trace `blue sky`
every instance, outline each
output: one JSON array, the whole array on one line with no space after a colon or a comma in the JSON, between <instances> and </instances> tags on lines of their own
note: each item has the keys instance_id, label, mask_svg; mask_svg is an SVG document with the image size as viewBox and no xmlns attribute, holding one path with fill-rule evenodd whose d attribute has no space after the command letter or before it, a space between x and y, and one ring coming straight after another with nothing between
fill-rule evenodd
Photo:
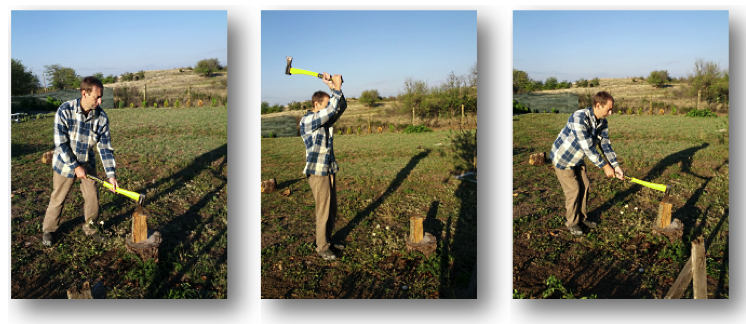
<instances>
[{"instance_id":1,"label":"blue sky","mask_svg":"<svg viewBox=\"0 0 746 324\"><path fill-rule=\"evenodd\" d=\"M553 76L560 80L575 81L580 78L617 78L637 76L648 76L653 70L667 70L672 77L685 76L691 72L697 57L718 63L726 70L729 66L729 28L727 11L513 11L513 68L527 72L532 79L545 81L549 77Z\"/></svg>"},{"instance_id":2,"label":"blue sky","mask_svg":"<svg viewBox=\"0 0 746 324\"><path fill-rule=\"evenodd\" d=\"M321 73L342 74L344 79L342 89L347 97L359 97L363 90L377 89L382 96L397 95L407 77L427 81L429 85L437 85L444 81L450 72L464 76L477 61L477 11L262 11L261 50L261 99L272 104L286 104L292 101L308 101L315 90L329 90L319 79L304 75L285 76L286 56L293 56L293 67Z\"/></svg>"},{"instance_id":3,"label":"blue sky","mask_svg":"<svg viewBox=\"0 0 746 324\"><path fill-rule=\"evenodd\" d=\"M143 70L157 70L193 66L200 60L208 58L217 58L222 65L227 65L227 11L11 11L11 58L19 60L37 75L41 83L44 65L57 64L74 69L78 75L87 76L97 72L116 75ZM90 29L86 32L86 23Z\"/></svg>"}]
</instances>

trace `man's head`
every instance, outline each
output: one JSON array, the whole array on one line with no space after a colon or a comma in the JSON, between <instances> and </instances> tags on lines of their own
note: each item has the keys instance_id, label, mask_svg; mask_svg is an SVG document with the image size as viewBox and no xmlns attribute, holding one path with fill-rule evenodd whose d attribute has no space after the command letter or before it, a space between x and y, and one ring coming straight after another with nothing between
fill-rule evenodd
<instances>
[{"instance_id":1,"label":"man's head","mask_svg":"<svg viewBox=\"0 0 746 324\"><path fill-rule=\"evenodd\" d=\"M608 92L604 91L599 91L593 98L593 108L596 118L603 119L612 114L614 99Z\"/></svg>"},{"instance_id":2,"label":"man's head","mask_svg":"<svg viewBox=\"0 0 746 324\"><path fill-rule=\"evenodd\" d=\"M84 111L89 111L94 109L101 104L102 97L103 93L103 86L100 80L93 76L89 76L84 78L81 82L80 88L81 96L81 106Z\"/></svg>"},{"instance_id":3,"label":"man's head","mask_svg":"<svg viewBox=\"0 0 746 324\"><path fill-rule=\"evenodd\" d=\"M317 112L324 108L328 105L330 97L326 92L322 91L318 91L313 94L311 101L312 101L313 108L313 112Z\"/></svg>"}]
</instances>

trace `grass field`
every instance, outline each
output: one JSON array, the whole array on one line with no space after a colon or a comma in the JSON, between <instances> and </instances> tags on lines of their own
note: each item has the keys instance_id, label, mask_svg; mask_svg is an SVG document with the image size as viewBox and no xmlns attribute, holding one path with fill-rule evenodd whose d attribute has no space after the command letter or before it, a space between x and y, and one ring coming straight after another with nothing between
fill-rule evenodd
<instances>
[{"instance_id":1,"label":"grass field","mask_svg":"<svg viewBox=\"0 0 746 324\"><path fill-rule=\"evenodd\" d=\"M227 298L227 108L218 108L164 109L108 109L117 169L117 181L122 188L146 194L145 207L150 213L148 228L158 230L163 236L158 263L140 259L126 252L124 239L131 229L131 215L137 203L99 187L100 210L99 219L103 221L102 232L109 239L103 244L95 244L83 235L83 200L77 181L68 195L62 213L62 223L51 248L42 246L42 225L52 188L52 167L39 161L43 152L54 149L53 134L53 118L34 119L11 126L11 154L11 298L67 298L66 289L80 289L84 281L102 282L106 290L106 298ZM104 177L100 159L97 163L99 176Z\"/></svg>"},{"instance_id":2,"label":"grass field","mask_svg":"<svg viewBox=\"0 0 746 324\"><path fill-rule=\"evenodd\" d=\"M698 118L679 116L609 116L610 137L619 162L626 175L652 182L672 185L672 217L680 219L685 225L683 238L671 242L665 237L655 235L652 228L663 193L624 181L605 178L603 172L586 159L591 186L588 206L589 218L600 219L598 227L580 237L571 236L564 224L564 194L551 165L533 166L528 164L529 154L550 151L554 140L567 121L569 114L529 114L513 117L513 234L514 298L663 298L691 255L691 241L702 235L706 239L708 298L728 298L729 214L729 130L728 117ZM691 284L684 298L692 298Z\"/></svg>"},{"instance_id":3,"label":"grass field","mask_svg":"<svg viewBox=\"0 0 746 324\"><path fill-rule=\"evenodd\" d=\"M261 179L277 178L278 191L261 195L261 281L261 298L463 298L475 269L477 252L476 181L458 180L452 176L470 169L469 159L477 145L473 132L440 132L413 134L391 133L371 135L334 135L335 153L340 169L336 179L339 211L332 236L335 241L345 242L346 246L336 261L324 261L315 253L315 205L313 196L303 173L305 162L305 148L301 138L262 138ZM425 231L433 234L438 240L438 251L427 259L420 253L408 254L404 238L409 230L409 216L425 216ZM289 196L280 195L287 189L292 189Z\"/></svg>"}]
</instances>

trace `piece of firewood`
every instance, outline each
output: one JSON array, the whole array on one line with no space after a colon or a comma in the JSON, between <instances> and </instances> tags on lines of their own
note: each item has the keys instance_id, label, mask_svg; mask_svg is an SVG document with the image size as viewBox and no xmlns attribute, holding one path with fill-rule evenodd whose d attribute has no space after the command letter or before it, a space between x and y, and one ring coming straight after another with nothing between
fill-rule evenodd
<instances>
[{"instance_id":1,"label":"piece of firewood","mask_svg":"<svg viewBox=\"0 0 746 324\"><path fill-rule=\"evenodd\" d=\"M409 240L413 243L419 243L423 238L423 217L414 216L410 218L410 233Z\"/></svg>"},{"instance_id":2,"label":"piece of firewood","mask_svg":"<svg viewBox=\"0 0 746 324\"><path fill-rule=\"evenodd\" d=\"M659 208L660 228L664 228L668 227L671 223L671 214L672 204L668 203L661 202L659 206Z\"/></svg>"},{"instance_id":3,"label":"piece of firewood","mask_svg":"<svg viewBox=\"0 0 746 324\"><path fill-rule=\"evenodd\" d=\"M49 151L42 154L41 162L45 164L51 164L53 159L54 153L54 151Z\"/></svg>"},{"instance_id":4,"label":"piece of firewood","mask_svg":"<svg viewBox=\"0 0 746 324\"><path fill-rule=\"evenodd\" d=\"M269 193L273 192L277 189L276 186L276 180L275 178L267 180L261 182L261 192L264 193Z\"/></svg>"},{"instance_id":5,"label":"piece of firewood","mask_svg":"<svg viewBox=\"0 0 746 324\"><path fill-rule=\"evenodd\" d=\"M141 205L138 205L132 216L132 227L133 243L139 243L147 239L147 224L146 222L148 214L142 207Z\"/></svg>"},{"instance_id":6,"label":"piece of firewood","mask_svg":"<svg viewBox=\"0 0 746 324\"><path fill-rule=\"evenodd\" d=\"M546 157L545 152L540 152L542 153L538 153L530 155L529 165L538 166L546 164L545 163Z\"/></svg>"}]
</instances>

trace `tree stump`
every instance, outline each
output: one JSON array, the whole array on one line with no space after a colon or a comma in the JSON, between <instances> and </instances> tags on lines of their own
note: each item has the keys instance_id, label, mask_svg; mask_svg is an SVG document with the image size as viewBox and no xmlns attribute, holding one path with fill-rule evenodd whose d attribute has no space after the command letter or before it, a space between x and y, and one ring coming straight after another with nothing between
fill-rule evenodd
<instances>
[{"instance_id":1,"label":"tree stump","mask_svg":"<svg viewBox=\"0 0 746 324\"><path fill-rule=\"evenodd\" d=\"M42 154L41 162L45 164L51 164L53 159L54 153L54 151L49 151Z\"/></svg>"},{"instance_id":2,"label":"tree stump","mask_svg":"<svg viewBox=\"0 0 746 324\"><path fill-rule=\"evenodd\" d=\"M679 239L683 236L684 224L678 219L670 219L670 208L669 206L668 225L664 227L661 227L662 222L663 214L659 213L658 217L653 222L652 228L654 232L659 235L663 235L667 237L669 241L673 242ZM662 209L665 210L665 207Z\"/></svg>"},{"instance_id":3,"label":"tree stump","mask_svg":"<svg viewBox=\"0 0 746 324\"><path fill-rule=\"evenodd\" d=\"M276 180L275 178L267 180L261 182L261 192L264 193L269 193L273 192L277 189L276 186Z\"/></svg>"},{"instance_id":4,"label":"tree stump","mask_svg":"<svg viewBox=\"0 0 746 324\"><path fill-rule=\"evenodd\" d=\"M410 253L414 251L418 251L428 257L437 249L437 241L433 235L423 231L423 224L424 218L420 217L410 217L410 232L406 239L407 251Z\"/></svg>"},{"instance_id":5,"label":"tree stump","mask_svg":"<svg viewBox=\"0 0 746 324\"><path fill-rule=\"evenodd\" d=\"M538 153L530 155L529 165L537 166L544 165L546 160L546 156L545 152L540 152L542 153Z\"/></svg>"},{"instance_id":6,"label":"tree stump","mask_svg":"<svg viewBox=\"0 0 746 324\"><path fill-rule=\"evenodd\" d=\"M152 230L148 230L147 239L139 243L133 243L131 234L127 236L126 241L126 250L131 253L136 255L144 262L153 257L155 263L159 262L159 246L162 241L161 234L157 231Z\"/></svg>"},{"instance_id":7,"label":"tree stump","mask_svg":"<svg viewBox=\"0 0 746 324\"><path fill-rule=\"evenodd\" d=\"M412 243L409 236L406 237L407 252L410 253L414 251L417 251L428 257L436 251L437 245L437 241L435 237L431 234L427 232L425 232L422 239L419 243Z\"/></svg>"}]
</instances>

